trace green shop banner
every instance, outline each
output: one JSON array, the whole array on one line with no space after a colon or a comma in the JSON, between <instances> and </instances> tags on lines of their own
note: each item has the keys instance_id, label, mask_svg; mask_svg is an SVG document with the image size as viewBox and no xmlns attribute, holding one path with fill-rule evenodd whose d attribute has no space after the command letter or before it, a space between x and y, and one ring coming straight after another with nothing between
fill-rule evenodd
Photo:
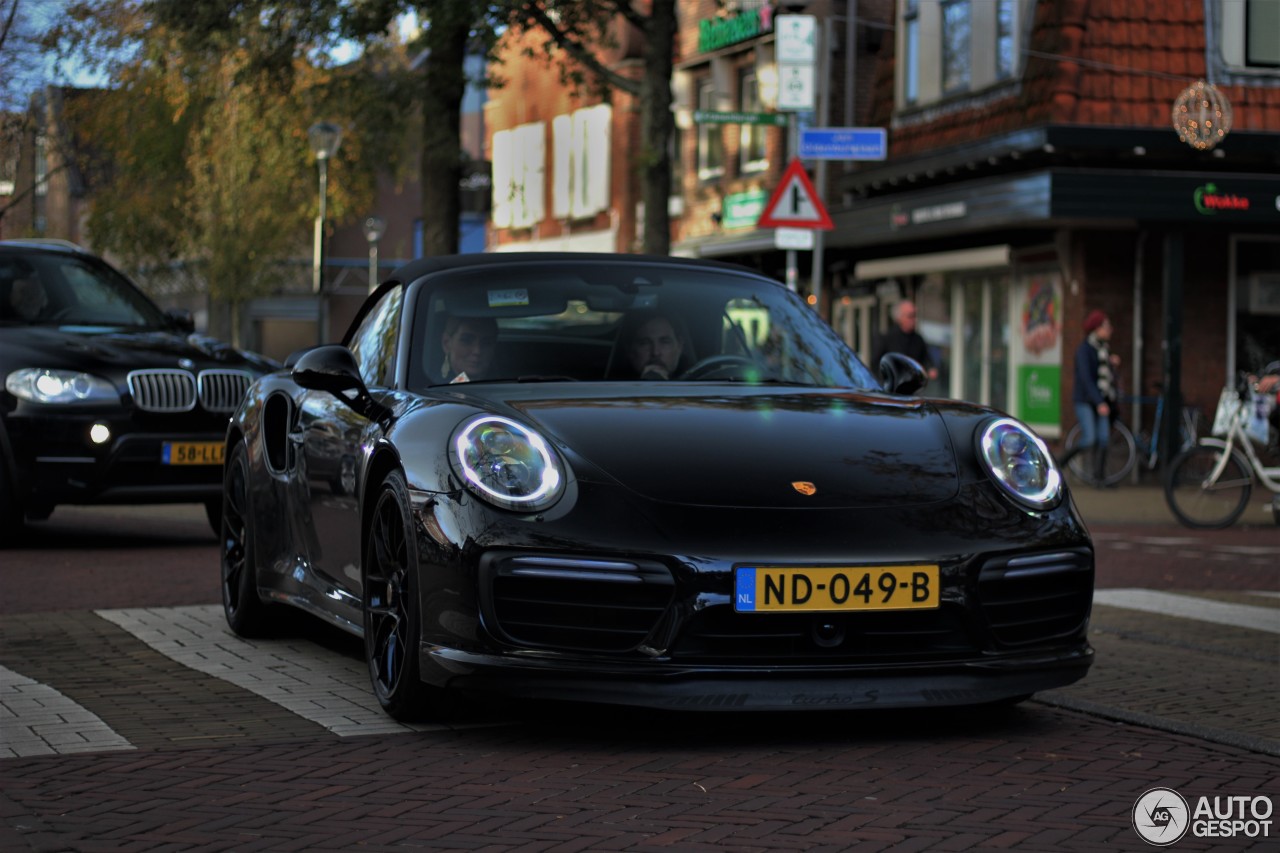
<instances>
[{"instance_id":1,"label":"green shop banner","mask_svg":"<svg viewBox=\"0 0 1280 853\"><path fill-rule=\"evenodd\" d=\"M722 210L722 228L729 229L755 227L769 200L769 194L765 189L725 195Z\"/></svg>"},{"instance_id":2,"label":"green shop banner","mask_svg":"<svg viewBox=\"0 0 1280 853\"><path fill-rule=\"evenodd\" d=\"M1018 382L1015 415L1032 427L1058 426L1061 414L1060 399L1061 368L1057 366L1041 365L1023 365L1018 370Z\"/></svg>"}]
</instances>

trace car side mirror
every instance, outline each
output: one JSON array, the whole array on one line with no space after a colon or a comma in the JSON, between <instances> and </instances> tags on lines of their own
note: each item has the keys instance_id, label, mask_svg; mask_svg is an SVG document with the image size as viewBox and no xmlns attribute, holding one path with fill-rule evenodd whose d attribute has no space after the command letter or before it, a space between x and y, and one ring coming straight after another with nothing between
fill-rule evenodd
<instances>
[{"instance_id":1,"label":"car side mirror","mask_svg":"<svg viewBox=\"0 0 1280 853\"><path fill-rule=\"evenodd\" d=\"M177 329L185 334L193 334L195 331L195 325L192 313L187 309L174 307L166 310L165 314Z\"/></svg>"},{"instance_id":2,"label":"car side mirror","mask_svg":"<svg viewBox=\"0 0 1280 853\"><path fill-rule=\"evenodd\" d=\"M879 364L881 383L891 393L907 396L915 394L927 385L928 377L920 363L906 355L891 352L884 355Z\"/></svg>"},{"instance_id":3,"label":"car side mirror","mask_svg":"<svg viewBox=\"0 0 1280 853\"><path fill-rule=\"evenodd\" d=\"M292 366L291 376L294 382L302 388L330 393L367 418L380 421L389 415L389 410L373 399L361 376L354 356L348 348L340 345L325 345L310 349L298 355Z\"/></svg>"}]
</instances>

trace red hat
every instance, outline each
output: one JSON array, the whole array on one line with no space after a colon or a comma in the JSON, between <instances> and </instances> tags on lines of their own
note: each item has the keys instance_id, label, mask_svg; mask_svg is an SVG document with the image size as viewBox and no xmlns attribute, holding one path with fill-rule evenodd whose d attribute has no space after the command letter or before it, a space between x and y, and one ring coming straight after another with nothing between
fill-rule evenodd
<instances>
[{"instance_id":1,"label":"red hat","mask_svg":"<svg viewBox=\"0 0 1280 853\"><path fill-rule=\"evenodd\" d=\"M1086 335L1090 334L1102 325L1108 321L1107 315L1099 309L1095 309L1086 316L1083 328Z\"/></svg>"}]
</instances>

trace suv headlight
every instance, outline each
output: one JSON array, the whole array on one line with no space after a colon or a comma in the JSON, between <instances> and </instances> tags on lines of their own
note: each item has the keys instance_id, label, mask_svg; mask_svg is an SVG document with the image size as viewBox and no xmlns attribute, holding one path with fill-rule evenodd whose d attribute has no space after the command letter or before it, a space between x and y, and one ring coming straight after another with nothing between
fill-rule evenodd
<instances>
[{"instance_id":1,"label":"suv headlight","mask_svg":"<svg viewBox=\"0 0 1280 853\"><path fill-rule=\"evenodd\" d=\"M454 434L452 459L467 488L483 500L506 509L528 512L541 511L553 505L563 493L565 478L561 461L546 440L535 431L507 418L484 414L463 423Z\"/></svg>"},{"instance_id":2,"label":"suv headlight","mask_svg":"<svg viewBox=\"0 0 1280 853\"><path fill-rule=\"evenodd\" d=\"M100 377L81 372L34 368L26 368L12 372L6 377L5 388L11 394L23 400L45 404L78 404L119 403L119 393L112 383Z\"/></svg>"},{"instance_id":3,"label":"suv headlight","mask_svg":"<svg viewBox=\"0 0 1280 853\"><path fill-rule=\"evenodd\" d=\"M978 443L978 454L991 477L1008 494L1021 504L1033 510L1047 510L1059 503L1062 493L1062 479L1056 464L1043 441L1027 427L1012 418L999 418L988 423L982 431Z\"/></svg>"}]
</instances>

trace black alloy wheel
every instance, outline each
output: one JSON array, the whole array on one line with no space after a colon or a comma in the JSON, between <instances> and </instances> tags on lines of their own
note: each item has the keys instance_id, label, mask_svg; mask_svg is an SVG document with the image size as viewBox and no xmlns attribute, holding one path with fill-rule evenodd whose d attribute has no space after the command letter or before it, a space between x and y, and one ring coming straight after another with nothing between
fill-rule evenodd
<instances>
[{"instance_id":1,"label":"black alloy wheel","mask_svg":"<svg viewBox=\"0 0 1280 853\"><path fill-rule=\"evenodd\" d=\"M444 707L444 691L421 682L418 659L420 630L417 572L418 560L405 481L401 472L393 471L382 482L370 520L363 572L364 632L365 652L374 691L385 712L397 720L410 722L441 714Z\"/></svg>"},{"instance_id":2,"label":"black alloy wheel","mask_svg":"<svg viewBox=\"0 0 1280 853\"><path fill-rule=\"evenodd\" d=\"M270 607L259 598L254 557L253 524L249 501L249 468L246 448L237 442L225 467L220 519L222 596L226 621L236 634L243 637L262 637L269 631Z\"/></svg>"}]
</instances>

